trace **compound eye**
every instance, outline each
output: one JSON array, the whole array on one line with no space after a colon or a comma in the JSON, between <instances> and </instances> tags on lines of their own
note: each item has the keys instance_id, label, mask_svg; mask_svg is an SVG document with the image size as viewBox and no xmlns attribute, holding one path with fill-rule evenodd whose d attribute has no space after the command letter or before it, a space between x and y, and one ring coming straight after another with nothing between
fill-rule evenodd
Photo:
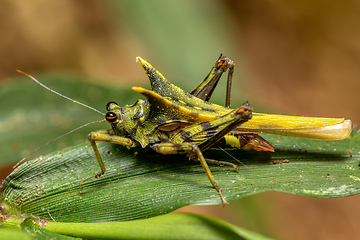
<instances>
[{"instance_id":1,"label":"compound eye","mask_svg":"<svg viewBox=\"0 0 360 240\"><path fill-rule=\"evenodd\" d=\"M109 107L110 109L110 105L114 104L117 105L119 105L115 102L111 101L107 103L106 108L107 111L110 111Z\"/></svg>"},{"instance_id":2,"label":"compound eye","mask_svg":"<svg viewBox=\"0 0 360 240\"><path fill-rule=\"evenodd\" d=\"M107 112L105 118L108 122L115 122L117 119L117 115L113 112Z\"/></svg>"}]
</instances>

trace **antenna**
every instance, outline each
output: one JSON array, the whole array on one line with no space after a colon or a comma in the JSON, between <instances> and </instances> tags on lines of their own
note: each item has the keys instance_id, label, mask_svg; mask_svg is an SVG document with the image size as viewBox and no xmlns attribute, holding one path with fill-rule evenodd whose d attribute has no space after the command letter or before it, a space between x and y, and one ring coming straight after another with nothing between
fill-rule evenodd
<instances>
[{"instance_id":1,"label":"antenna","mask_svg":"<svg viewBox=\"0 0 360 240\"><path fill-rule=\"evenodd\" d=\"M35 153L52 143L69 134L73 132L91 124L96 123L104 122L106 121L104 118L103 120L99 120L87 123L80 126L56 138L37 149L29 154L18 162L13 168L14 169L19 166L22 162ZM48 90L62 97L80 105L88 108L103 115L105 115L105 114L98 110L85 104L68 97L55 91L38 81L37 79L30 75L20 70L18 70L16 71L30 78L38 84Z\"/></svg>"},{"instance_id":2,"label":"antenna","mask_svg":"<svg viewBox=\"0 0 360 240\"><path fill-rule=\"evenodd\" d=\"M98 110L85 104L75 100L57 92L56 91L51 89L37 80L36 78L20 70L15 70L18 72L30 78L38 84L48 90L60 96L73 102L88 108L99 113L103 115L105 115L105 114Z\"/></svg>"},{"instance_id":3,"label":"antenna","mask_svg":"<svg viewBox=\"0 0 360 240\"><path fill-rule=\"evenodd\" d=\"M52 143L69 134L73 132L91 124L103 122L107 122L106 121L104 118L103 120L99 120L87 123L80 126L56 138L42 146L29 154L18 162L13 168L14 169L20 165L23 161L35 153Z\"/></svg>"},{"instance_id":4,"label":"antenna","mask_svg":"<svg viewBox=\"0 0 360 240\"><path fill-rule=\"evenodd\" d=\"M218 148L224 152L230 157L242 165L242 166L247 167L245 164L233 156L228 152L224 149L219 146L217 146Z\"/></svg>"}]
</instances>

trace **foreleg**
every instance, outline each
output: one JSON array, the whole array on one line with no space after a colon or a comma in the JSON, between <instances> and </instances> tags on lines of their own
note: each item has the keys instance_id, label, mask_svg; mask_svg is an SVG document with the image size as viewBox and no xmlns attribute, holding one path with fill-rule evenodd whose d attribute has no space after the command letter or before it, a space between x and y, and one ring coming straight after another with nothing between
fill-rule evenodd
<instances>
[{"instance_id":1,"label":"foreleg","mask_svg":"<svg viewBox=\"0 0 360 240\"><path fill-rule=\"evenodd\" d=\"M88 136L88 138L93 149L98 162L101 170L97 173L79 182L80 186L81 185L86 181L89 179L98 177L105 173L106 169L101 157L98 149L96 143L96 141L102 141L109 142L129 147L134 147L136 146L136 142L128 138L121 136L120 136L113 134L111 130L109 131L105 130L101 130L96 132L91 132Z\"/></svg>"}]
</instances>

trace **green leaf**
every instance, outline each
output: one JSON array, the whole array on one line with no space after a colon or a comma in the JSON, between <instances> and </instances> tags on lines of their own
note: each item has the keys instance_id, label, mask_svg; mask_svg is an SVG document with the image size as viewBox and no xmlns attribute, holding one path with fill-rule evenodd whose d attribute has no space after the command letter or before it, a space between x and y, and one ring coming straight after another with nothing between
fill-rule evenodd
<instances>
[{"instance_id":1,"label":"green leaf","mask_svg":"<svg viewBox=\"0 0 360 240\"><path fill-rule=\"evenodd\" d=\"M0 228L0 235L6 239L56 239L60 240L64 239L76 239L72 237L98 239L192 239L254 239L259 240L264 239L271 239L259 234L240 228L228 223L210 217L194 214L178 213L159 216L154 218L133 221L104 223L75 223L53 222L48 222L35 218L27 218L11 217L4 221L3 225L12 225L12 228ZM20 226L25 232L19 231Z\"/></svg>"},{"instance_id":2,"label":"green leaf","mask_svg":"<svg viewBox=\"0 0 360 240\"><path fill-rule=\"evenodd\" d=\"M83 141L90 131L110 127L107 125L95 125L71 134L45 149L51 151L63 145L73 146L32 160L28 159L13 172L3 183L1 191L1 203L6 211L2 214L12 214L27 217L38 217L47 221L81 222L125 221L148 218L170 212L183 206L195 204L221 204L217 193L212 187L199 163L190 161L183 155L175 155L165 156L157 154L150 149L131 149L108 143L99 143L99 149L107 169L106 173L98 179L90 179L80 188L79 181L99 171L99 167L89 143L73 145ZM239 150L227 150L227 152L217 149L208 150L204 152L205 157L237 163L241 168L238 173L232 168L216 166L209 166L228 201L265 191L278 191L316 197L342 197L358 194L360 187L359 161L360 157L360 135L355 133L353 137L342 141L330 142L264 135L276 148L276 153L256 152L247 152ZM73 103L55 96L30 81L25 83L4 85L0 90L0 120L0 146L2 153L1 160L15 162L24 157L23 146L28 146L25 154L80 124L99 119L99 115ZM62 93L100 109L109 101L114 100L121 104L132 104L138 96L132 92L106 88L75 81L63 81L58 77L43 77L50 80L47 84ZM285 164L272 164L284 160L290 160ZM11 98L12 106L3 104ZM29 99L23 100L24 92L29 95ZM244 165L239 164L232 157L242 161ZM88 101L76 98L83 95ZM66 122L73 118L74 122Z\"/></svg>"},{"instance_id":3,"label":"green leaf","mask_svg":"<svg viewBox=\"0 0 360 240\"><path fill-rule=\"evenodd\" d=\"M49 222L46 226L47 229L58 233L81 237L103 239L210 239L270 239L256 233L236 227L232 225L216 219L202 215L177 213L179 214L168 214L149 219L138 220L134 221L107 223L57 223Z\"/></svg>"},{"instance_id":4,"label":"green leaf","mask_svg":"<svg viewBox=\"0 0 360 240\"><path fill-rule=\"evenodd\" d=\"M80 238L75 238L62 235L52 231L50 231L44 228L47 222L36 218L29 218L25 219L20 217L12 217L4 216L0 220L0 232L2 239L8 239L6 240L14 239L18 240L19 239L29 239L45 240L50 239L63 240L78 239Z\"/></svg>"},{"instance_id":5,"label":"green leaf","mask_svg":"<svg viewBox=\"0 0 360 240\"><path fill-rule=\"evenodd\" d=\"M59 240L74 240L76 239L80 240L80 238L76 238L70 237L56 233L57 232L50 231L44 228L45 224L46 226L46 221L34 218L29 218L24 220L21 224L21 228L31 236L35 239L42 240L54 239Z\"/></svg>"},{"instance_id":6,"label":"green leaf","mask_svg":"<svg viewBox=\"0 0 360 240\"><path fill-rule=\"evenodd\" d=\"M25 240L32 240L36 239L34 238L25 232L19 229L10 229L0 228L0 234L2 238L2 239L11 240L20 240L18 239Z\"/></svg>"},{"instance_id":7,"label":"green leaf","mask_svg":"<svg viewBox=\"0 0 360 240\"><path fill-rule=\"evenodd\" d=\"M211 186L199 163L188 161L184 155L165 156L157 154L150 149L130 149L110 143L98 143L99 150L107 169L104 175L97 179L91 179L80 187L78 182L100 170L91 147L87 144L82 144L32 160L27 161L14 170L3 183L1 191L2 203L10 213L36 216L46 220L70 222L119 221L147 218L170 212L183 206L197 204L221 204L219 196ZM234 150L226 151L237 159L241 159L244 164L238 172L227 167L215 166L210 167L227 200L231 200L265 191L278 191L316 197L342 197L357 194L360 190L359 155L360 135L356 134L351 139L335 142L325 142L284 137L270 137L277 148L276 153L249 152ZM216 159L231 161L225 152L218 150L208 150L203 153ZM286 160L291 162L278 165L271 162Z\"/></svg>"},{"instance_id":8,"label":"green leaf","mask_svg":"<svg viewBox=\"0 0 360 240\"><path fill-rule=\"evenodd\" d=\"M34 239L33 237L25 232L21 230L21 224L24 219L0 215L0 235L2 239L13 240L23 239L24 240L30 240Z\"/></svg>"}]
</instances>

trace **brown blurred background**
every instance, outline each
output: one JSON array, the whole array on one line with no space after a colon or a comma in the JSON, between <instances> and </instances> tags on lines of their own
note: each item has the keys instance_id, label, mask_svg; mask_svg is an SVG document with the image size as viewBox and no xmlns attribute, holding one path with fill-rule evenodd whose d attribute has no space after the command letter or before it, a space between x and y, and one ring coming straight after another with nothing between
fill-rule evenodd
<instances>
[{"instance_id":1,"label":"brown blurred background","mask_svg":"<svg viewBox=\"0 0 360 240\"><path fill-rule=\"evenodd\" d=\"M139 55L148 60L168 78L189 91L204 77L221 52L236 62L233 104L247 100L266 106L274 112L298 115L351 118L356 128L360 123L359 104L355 98L360 87L360 1L305 1L291 2L283 0L275 1L211 1L205 0L163 1L90 1L0 0L0 81L5 81L17 75L15 68L34 74L41 72L75 72L101 80L103 84L128 87L134 85L147 85L147 80L134 58ZM280 193L264 193L238 200L227 207L211 206L188 207L180 210L207 214L278 239L360 239L360 231L357 227L360 209L357 203L358 196L339 199L316 199ZM214 99L221 99L224 92L218 92Z\"/></svg>"}]
</instances>

